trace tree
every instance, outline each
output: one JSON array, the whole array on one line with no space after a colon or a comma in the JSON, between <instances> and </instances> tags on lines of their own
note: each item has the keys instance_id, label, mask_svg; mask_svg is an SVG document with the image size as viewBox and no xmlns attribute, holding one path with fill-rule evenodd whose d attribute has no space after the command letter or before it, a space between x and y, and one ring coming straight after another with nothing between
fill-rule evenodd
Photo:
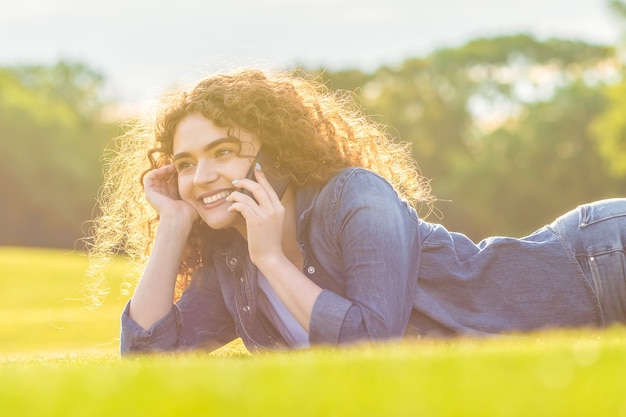
<instances>
[{"instance_id":1,"label":"tree","mask_svg":"<svg viewBox=\"0 0 626 417\"><path fill-rule=\"evenodd\" d=\"M608 167L610 174L615 178L626 178L626 82L621 83L608 87L603 91L608 102L607 110L595 120L592 126L592 133L598 144L600 153L603 159L604 165Z\"/></svg>"},{"instance_id":2,"label":"tree","mask_svg":"<svg viewBox=\"0 0 626 417\"><path fill-rule=\"evenodd\" d=\"M592 133L598 144L600 153L612 176L617 179L626 177L626 69L623 64L626 60L626 54L622 51L626 45L626 3L618 0L610 0L609 4L616 18L622 26L622 43L621 48L622 52L621 61L616 60L615 64L617 79L622 81L607 86L603 91L608 103L606 111L596 119L592 127Z\"/></svg>"},{"instance_id":3,"label":"tree","mask_svg":"<svg viewBox=\"0 0 626 417\"><path fill-rule=\"evenodd\" d=\"M99 100L97 93L102 84L103 77L81 65L62 62L50 67L11 67L0 69L0 189L2 203L0 207L0 244L9 245L68 247L80 246L79 239L83 237L82 224L91 219L97 191L102 179L100 157L105 146L114 133L114 127L99 120Z\"/></svg>"},{"instance_id":4,"label":"tree","mask_svg":"<svg viewBox=\"0 0 626 417\"><path fill-rule=\"evenodd\" d=\"M605 100L598 92L608 82L601 69L615 61L614 47L561 39L539 40L529 35L522 34L473 40L459 47L438 50L427 56L408 59L396 68L383 67L370 74L355 72L322 73L322 77L334 88L354 89L355 83L346 81L353 73L361 85L356 91L360 102L375 119L392 128L398 138L412 143L414 155L426 176L432 178L433 191L442 201L437 206L444 215L442 222L452 229L463 231L476 239L495 234L522 234L548 221L555 215L584 200L613 193L616 184L598 179L606 177L606 172L599 170L598 150L588 134L590 122L604 109ZM574 178L579 180L575 187L563 187Z\"/></svg>"}]
</instances>

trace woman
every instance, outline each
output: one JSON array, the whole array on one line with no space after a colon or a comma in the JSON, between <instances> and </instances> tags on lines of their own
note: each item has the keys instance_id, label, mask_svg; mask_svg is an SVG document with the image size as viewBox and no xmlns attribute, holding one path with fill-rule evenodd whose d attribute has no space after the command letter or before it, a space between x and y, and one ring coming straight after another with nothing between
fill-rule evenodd
<instances>
[{"instance_id":1,"label":"woman","mask_svg":"<svg viewBox=\"0 0 626 417\"><path fill-rule=\"evenodd\" d=\"M109 168L93 254L95 260L122 244L129 255L148 256L142 275L122 316L122 353L190 349L214 349L240 336L248 349L304 347L315 344L337 345L365 340L381 340L415 336L486 335L554 327L605 326L615 322L626 322L626 280L623 268L626 236L626 200L610 200L583 206L523 239L492 237L476 244L464 236L418 218L415 207L432 203L427 181L420 176L406 146L394 142L381 128L352 107L350 97L340 96L311 81L291 74L246 70L209 77L188 92L172 98L158 119L154 135L135 130L126 135ZM277 190L269 179L281 177L288 179L285 189ZM144 190L131 184L141 171ZM270 162L259 163L261 149ZM152 219L144 200L157 212ZM147 143L149 159L144 158Z\"/></svg>"}]
</instances>

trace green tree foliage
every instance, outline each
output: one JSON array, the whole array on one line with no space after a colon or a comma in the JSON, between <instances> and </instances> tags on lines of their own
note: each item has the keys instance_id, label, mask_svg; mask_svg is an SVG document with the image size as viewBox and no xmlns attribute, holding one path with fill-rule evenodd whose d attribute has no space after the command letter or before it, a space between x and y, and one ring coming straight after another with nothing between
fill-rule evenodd
<instances>
[{"instance_id":1,"label":"green tree foliage","mask_svg":"<svg viewBox=\"0 0 626 417\"><path fill-rule=\"evenodd\" d=\"M621 51L619 71L621 82L614 85L607 86L603 91L608 103L608 108L595 122L592 127L592 133L597 142L605 164L608 165L611 175L618 178L626 177L626 69L624 65L626 61L626 2L617 0L610 0L609 3L616 18L621 25L622 35L622 42L617 51Z\"/></svg>"},{"instance_id":2,"label":"green tree foliage","mask_svg":"<svg viewBox=\"0 0 626 417\"><path fill-rule=\"evenodd\" d=\"M114 135L114 127L99 120L100 103L98 93L103 81L102 76L82 65L61 62L53 66L8 67L0 70L0 244L13 245L68 247L80 246L79 239L83 237L82 224L92 218L96 194L102 179L100 157L107 141Z\"/></svg>"},{"instance_id":3,"label":"green tree foliage","mask_svg":"<svg viewBox=\"0 0 626 417\"><path fill-rule=\"evenodd\" d=\"M454 176L445 179L449 192L454 194L453 202L463 202L463 207L450 207L448 221L453 221L464 231L474 236L485 236L495 234L525 234L579 204L589 201L619 195L620 187L619 181L613 181L608 176L595 142L589 136L588 129L594 118L604 110L606 103L600 91L579 82L557 91L551 100L529 103L518 119L480 137L480 143L473 151L473 157L456 167Z\"/></svg>"},{"instance_id":4,"label":"green tree foliage","mask_svg":"<svg viewBox=\"0 0 626 417\"><path fill-rule=\"evenodd\" d=\"M620 178L626 177L626 81L622 83L608 87L604 91L605 96L608 101L608 109L592 124L592 134L596 138L601 156L610 173L613 177Z\"/></svg>"},{"instance_id":5,"label":"green tree foliage","mask_svg":"<svg viewBox=\"0 0 626 417\"><path fill-rule=\"evenodd\" d=\"M408 59L396 68L384 67L370 74L351 71L325 72L320 75L333 88L354 90L356 79L361 84L357 89L358 99L376 120L391 127L400 139L412 142L414 155L426 176L432 178L433 192L442 200L437 206L444 215L441 222L476 239L497 234L522 235L545 223L560 213L586 201L615 195L624 183L623 178L610 178L600 156L598 144L590 135L590 124L607 109L607 100L600 91L610 81L602 69L615 63L615 48L576 41L557 39L541 40L525 34L474 40L460 47L438 50L426 57Z\"/></svg>"},{"instance_id":6,"label":"green tree foliage","mask_svg":"<svg viewBox=\"0 0 626 417\"><path fill-rule=\"evenodd\" d=\"M626 3L622 0L609 0L608 2L609 6L612 11L616 16L626 20Z\"/></svg>"}]
</instances>

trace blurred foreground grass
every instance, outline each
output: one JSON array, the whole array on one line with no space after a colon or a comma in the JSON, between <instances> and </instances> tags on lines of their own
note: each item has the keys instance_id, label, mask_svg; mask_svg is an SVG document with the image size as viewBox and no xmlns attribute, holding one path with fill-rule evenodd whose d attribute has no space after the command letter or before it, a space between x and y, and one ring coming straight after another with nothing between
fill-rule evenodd
<instances>
[{"instance_id":1,"label":"blurred foreground grass","mask_svg":"<svg viewBox=\"0 0 626 417\"><path fill-rule=\"evenodd\" d=\"M332 349L320 349L251 355L201 354L158 355L121 359L113 354L49 356L7 360L0 364L0 403L7 415L32 416L309 416L481 416L551 416L626 416L626 402L624 372L626 368L626 346L624 328L601 332L552 333L488 340L459 340L452 342L423 341Z\"/></svg>"},{"instance_id":2,"label":"blurred foreground grass","mask_svg":"<svg viewBox=\"0 0 626 417\"><path fill-rule=\"evenodd\" d=\"M111 293L101 308L93 311L84 309L81 292L86 261L85 256L54 251L0 248L0 393L0 413L13 416L182 416L210 415L229 416L608 416L626 417L626 328L549 332L485 339L427 340L356 346L339 349L317 349L249 355L235 348L210 353L166 354L120 359L118 353L119 313L128 296L119 293L119 284L124 274L124 263L114 264L109 274Z\"/></svg>"}]
</instances>

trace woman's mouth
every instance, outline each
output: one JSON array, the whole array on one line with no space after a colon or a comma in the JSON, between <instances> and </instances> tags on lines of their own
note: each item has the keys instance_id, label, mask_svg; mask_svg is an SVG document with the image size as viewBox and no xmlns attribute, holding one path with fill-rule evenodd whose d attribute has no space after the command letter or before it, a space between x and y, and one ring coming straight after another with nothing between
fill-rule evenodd
<instances>
[{"instance_id":1,"label":"woman's mouth","mask_svg":"<svg viewBox=\"0 0 626 417\"><path fill-rule=\"evenodd\" d=\"M202 200L203 204L207 205L226 198L230 195L231 191L227 190L228 191L224 191L202 198Z\"/></svg>"}]
</instances>

